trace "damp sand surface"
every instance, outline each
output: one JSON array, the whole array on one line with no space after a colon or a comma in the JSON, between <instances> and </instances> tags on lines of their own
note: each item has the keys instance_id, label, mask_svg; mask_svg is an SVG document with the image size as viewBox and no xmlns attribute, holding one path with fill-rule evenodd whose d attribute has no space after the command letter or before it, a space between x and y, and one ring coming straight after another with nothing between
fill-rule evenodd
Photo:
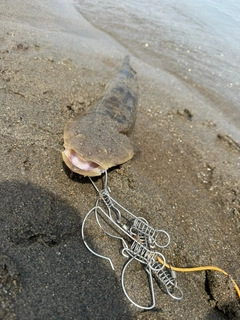
<instances>
[{"instance_id":1,"label":"damp sand surface","mask_svg":"<svg viewBox=\"0 0 240 320\"><path fill-rule=\"evenodd\" d=\"M196 273L178 273L178 284L184 294L184 300L176 302L155 287L157 310L144 312L132 306L123 294L119 277L125 259L119 254L121 244L103 234L92 222L86 231L93 247L113 260L116 271L112 271L108 262L97 258L87 251L81 239L81 224L85 214L94 206L95 192L88 180L69 173L63 165L61 155L63 148L63 128L67 120L85 110L99 98L105 87L115 76L127 51L120 43L87 22L69 1L36 1L19 1L6 1L0 5L1 19L0 70L1 172L0 191L1 195L0 222L0 319L204 319L240 319L239 301L229 279L219 274L202 272ZM213 113L206 113L204 117L195 110L211 107L201 95L184 86L181 95L177 89L181 84L175 76L165 70L156 74L152 65L132 55L131 64L138 73L139 89L139 105L136 125L131 139L136 147L136 156L130 161L109 173L109 184L114 198L137 215L145 217L151 225L167 231L171 237L171 244L163 252L168 262L175 266L183 267L205 265L215 265L227 271L239 284L240 224L239 180L240 154L239 142L218 118L214 118ZM136 263L130 271L133 283L133 295L143 303L149 298L147 285L140 265Z\"/></svg>"}]
</instances>

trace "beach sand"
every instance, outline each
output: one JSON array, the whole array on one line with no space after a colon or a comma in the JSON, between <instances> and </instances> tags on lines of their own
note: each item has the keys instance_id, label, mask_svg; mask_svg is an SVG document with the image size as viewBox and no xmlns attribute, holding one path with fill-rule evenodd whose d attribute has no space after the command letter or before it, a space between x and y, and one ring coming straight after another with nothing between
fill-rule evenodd
<instances>
[{"instance_id":1,"label":"beach sand","mask_svg":"<svg viewBox=\"0 0 240 320\"><path fill-rule=\"evenodd\" d=\"M63 165L61 155L63 148L63 130L66 120L93 104L117 72L127 51L112 38L91 26L68 1L36 1L8 0L0 3L0 108L1 133L0 230L0 319L203 319L240 319L239 299L228 277L215 272L177 273L178 283L184 294L183 301L175 301L155 286L157 310L144 312L131 305L122 292L120 273L125 260L119 253L121 243L106 236L94 225L87 230L93 246L113 260L116 271L112 270L108 262L92 255L85 247L81 238L81 223L86 213L93 207L96 195L92 185L86 180L68 173ZM132 160L109 173L109 183L113 198L137 215L145 217L153 227L166 230L171 235L171 244L163 252L169 264L180 267L214 265L226 270L240 285L240 240L239 236L240 224L240 145L225 132L219 129L213 118L192 112L196 107L195 97L174 100L175 83L164 76L160 79L154 78L148 65L131 55L131 64L138 74L139 88L139 107L136 125L132 137L137 153ZM144 303L149 297L147 283L135 280L142 271L140 264L135 264L135 268L131 273L135 297Z\"/></svg>"}]
</instances>

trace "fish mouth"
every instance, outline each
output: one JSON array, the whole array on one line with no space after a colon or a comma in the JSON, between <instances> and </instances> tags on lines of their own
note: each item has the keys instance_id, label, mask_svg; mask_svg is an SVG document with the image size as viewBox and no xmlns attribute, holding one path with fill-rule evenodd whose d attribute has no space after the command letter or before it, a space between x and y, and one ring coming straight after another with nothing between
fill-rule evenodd
<instances>
[{"instance_id":1,"label":"fish mouth","mask_svg":"<svg viewBox=\"0 0 240 320\"><path fill-rule=\"evenodd\" d=\"M102 174L105 169L100 165L97 163L90 160L85 160L77 154L75 150L70 148L65 147L65 149L62 153L63 159L66 164L72 171L85 176L97 176Z\"/></svg>"}]
</instances>

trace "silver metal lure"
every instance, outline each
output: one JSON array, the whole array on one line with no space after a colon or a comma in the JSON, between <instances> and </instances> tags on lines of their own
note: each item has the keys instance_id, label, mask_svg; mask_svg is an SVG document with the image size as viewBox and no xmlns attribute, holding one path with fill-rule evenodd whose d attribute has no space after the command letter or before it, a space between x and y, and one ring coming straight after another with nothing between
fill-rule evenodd
<instances>
[{"instance_id":1,"label":"silver metal lure","mask_svg":"<svg viewBox=\"0 0 240 320\"><path fill-rule=\"evenodd\" d=\"M152 309L155 305L155 295L153 285L153 276L171 297L177 300L181 300L183 296L181 289L177 285L175 272L166 268L166 260L162 253L152 250L155 248L166 248L170 243L170 236L166 231L152 228L145 218L136 216L121 205L109 195L111 191L107 184L108 178L106 170L105 172L105 181L103 184L103 189L99 190L91 178L89 178L95 189L98 195L95 205L87 214L84 219L82 225L82 236L84 243L90 252L99 257L108 260L113 270L115 269L110 258L104 256L97 253L92 249L91 249L86 240L84 231L86 222L91 213L94 213L96 221L101 229L108 235L117 239L121 240L123 245L122 254L129 259L122 269L121 280L123 291L131 303L140 308L145 309ZM125 283L124 279L126 270L129 265L133 260L138 261L143 264L148 275L150 287L150 291L152 302L150 306L142 306L133 301L128 294L125 287ZM124 234L131 240L131 244L127 243L122 236L113 235L104 229L100 222L99 218L100 216L108 219L111 223L114 226ZM158 258L159 256L163 263L158 262ZM158 243L159 235L162 243Z\"/></svg>"}]
</instances>

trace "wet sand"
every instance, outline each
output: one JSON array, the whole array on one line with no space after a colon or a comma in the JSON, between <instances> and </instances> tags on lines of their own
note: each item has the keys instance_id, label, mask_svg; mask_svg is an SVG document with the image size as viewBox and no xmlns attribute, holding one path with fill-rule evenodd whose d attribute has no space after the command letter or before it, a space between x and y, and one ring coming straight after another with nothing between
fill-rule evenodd
<instances>
[{"instance_id":1,"label":"wet sand","mask_svg":"<svg viewBox=\"0 0 240 320\"><path fill-rule=\"evenodd\" d=\"M104 254L112 258L116 268L113 272L108 263L94 256L84 247L81 237L81 223L84 216L94 205L95 193L91 184L75 175L69 175L64 168L61 157L64 123L71 117L89 107L99 96L118 70L126 51L122 46L87 23L68 1L34 2L16 0L0 4L1 19L0 66L1 145L0 270L0 319L214 319L240 319L240 306L235 291L227 277L212 272L178 273L178 284L184 294L184 300L176 302L155 287L157 310L144 312L132 306L123 294L119 278L124 259L119 253L120 243L103 235L97 226L89 231L93 244ZM139 75L139 111L132 139L138 152L131 161L110 172L109 181L113 197L135 214L143 216L154 226L166 230L171 236L170 246L163 252L168 262L177 267L215 265L227 271L239 285L240 228L239 175L240 159L239 144L217 126L213 118L194 112L198 100L189 93L189 99L174 99L174 91L178 85L167 76L160 79L151 78L151 67L132 56L130 62ZM136 280L137 291L136 298L147 299L148 286ZM136 273L142 272L136 264Z\"/></svg>"}]
</instances>

